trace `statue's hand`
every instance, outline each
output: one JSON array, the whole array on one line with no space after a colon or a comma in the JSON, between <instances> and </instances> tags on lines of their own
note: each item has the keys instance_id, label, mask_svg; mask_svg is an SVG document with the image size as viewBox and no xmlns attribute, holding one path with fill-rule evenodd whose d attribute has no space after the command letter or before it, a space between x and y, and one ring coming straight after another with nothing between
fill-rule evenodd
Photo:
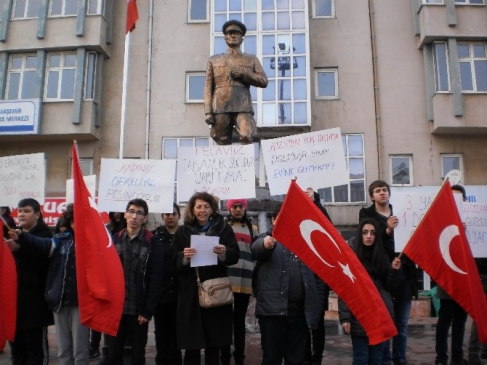
<instances>
[{"instance_id":1,"label":"statue's hand","mask_svg":"<svg viewBox=\"0 0 487 365\"><path fill-rule=\"evenodd\" d=\"M206 114L205 122L210 126L214 125L215 123L215 121L212 114L208 113L209 114Z\"/></svg>"},{"instance_id":2,"label":"statue's hand","mask_svg":"<svg viewBox=\"0 0 487 365\"><path fill-rule=\"evenodd\" d=\"M237 80L242 79L244 75L244 71L242 69L238 68L233 68L231 71L232 78Z\"/></svg>"}]
</instances>

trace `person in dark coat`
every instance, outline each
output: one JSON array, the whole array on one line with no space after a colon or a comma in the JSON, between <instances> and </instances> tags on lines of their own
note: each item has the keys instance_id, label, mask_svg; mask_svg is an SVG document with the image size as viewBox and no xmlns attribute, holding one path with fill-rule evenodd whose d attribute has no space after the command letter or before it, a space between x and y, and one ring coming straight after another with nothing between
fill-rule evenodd
<instances>
[{"instance_id":1,"label":"person in dark coat","mask_svg":"<svg viewBox=\"0 0 487 365\"><path fill-rule=\"evenodd\" d=\"M261 332L261 344L263 352L262 365L274 365L281 364L284 359L286 365L302 365L305 360L309 330L316 329L319 320L323 313L325 290L325 285L300 259L272 237L272 232L267 232L259 237L252 246L252 257L257 260L257 265L254 271L254 283L256 302L255 314L258 319ZM280 207L273 212L271 219L274 225L280 211Z\"/></svg>"},{"instance_id":2,"label":"person in dark coat","mask_svg":"<svg viewBox=\"0 0 487 365\"><path fill-rule=\"evenodd\" d=\"M397 289L393 294L393 298L395 319L395 324L399 334L392 338L392 356L391 354L389 340L384 348L384 363L389 363L393 362L397 365L405 365L407 362L406 355L408 332L408 324L412 302L412 297L418 298L418 289L417 270L416 266L404 253L401 257L401 265L402 269L399 274ZM376 220L379 224L377 235L381 237L381 243L391 262L393 261L396 255L394 235L394 230L399 221L398 217L393 214L393 206L388 202L391 194L389 185L384 180L376 180L370 184L368 190L369 196L373 204L371 206L362 208L359 213L359 221L365 218L371 218Z\"/></svg>"},{"instance_id":3,"label":"person in dark coat","mask_svg":"<svg viewBox=\"0 0 487 365\"><path fill-rule=\"evenodd\" d=\"M28 247L22 247L9 240L14 248L13 254L16 265L18 282L17 299L17 319L15 341L10 343L13 365L42 364L47 364L49 359L47 335L47 326L54 324L53 315L44 298L45 284L49 261L47 257L43 257ZM39 202L31 197L18 202L18 214L19 224L22 230L38 237L51 238L52 234L43 219ZM8 224L12 229L16 226Z\"/></svg>"},{"instance_id":4,"label":"person in dark coat","mask_svg":"<svg viewBox=\"0 0 487 365\"><path fill-rule=\"evenodd\" d=\"M155 359L156 365L181 365L182 361L182 355L181 351L177 346L177 323L176 319L177 313L177 273L172 260L172 241L177 230L180 217L180 210L178 204L173 204L173 213L163 213L162 218L165 224L158 227L152 232L163 248L164 252L163 275L163 285L162 294L154 313L154 328L156 348L157 353Z\"/></svg>"},{"instance_id":5,"label":"person in dark coat","mask_svg":"<svg viewBox=\"0 0 487 365\"><path fill-rule=\"evenodd\" d=\"M201 282L210 279L218 278L227 276L227 266L235 264L239 261L239 247L232 229L218 212L218 203L213 196L205 192L198 192L191 197L187 204L184 215L184 225L178 228L173 243L174 254L173 258L179 275L178 288L177 335L179 348L185 349L184 365L200 365L200 349L205 348L205 365L219 365L219 349L232 344L232 305L230 304L214 308L202 308L199 304L196 268L190 266L191 260L197 253L195 248L191 246L191 235L202 235L219 237L218 244L213 247L212 251L217 257L217 264L198 268Z\"/></svg>"},{"instance_id":6,"label":"person in dark coat","mask_svg":"<svg viewBox=\"0 0 487 365\"><path fill-rule=\"evenodd\" d=\"M373 219L369 218L364 218L359 224L353 247L355 253L376 286L392 318L394 318L394 312L392 298L392 292L396 291L398 275L401 266L401 262L399 258L394 259L391 265L388 257L381 244L380 229L379 223ZM339 297L339 319L344 333L351 335L353 351L353 360L352 365L381 365L383 362L383 348L385 343L370 345L366 332L344 302Z\"/></svg>"}]
</instances>

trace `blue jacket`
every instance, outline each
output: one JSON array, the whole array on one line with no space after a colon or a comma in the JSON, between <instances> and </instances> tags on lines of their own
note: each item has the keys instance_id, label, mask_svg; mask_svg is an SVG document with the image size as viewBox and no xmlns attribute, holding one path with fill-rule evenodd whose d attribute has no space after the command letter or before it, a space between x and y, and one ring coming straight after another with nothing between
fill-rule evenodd
<instances>
[{"instance_id":1,"label":"blue jacket","mask_svg":"<svg viewBox=\"0 0 487 365\"><path fill-rule=\"evenodd\" d=\"M277 242L272 250L266 249L263 244L266 234L260 236L252 245L252 257L258 261L258 266L256 276L256 289L255 293L256 299L256 308L255 313L257 317L262 316L288 316L288 311L289 281L288 266L293 254L283 245ZM318 321L323 314L323 309L325 297L325 286L322 280L317 277L304 263L300 262L300 269L305 291L304 306L305 315L308 327L312 329L316 328Z\"/></svg>"},{"instance_id":2,"label":"blue jacket","mask_svg":"<svg viewBox=\"0 0 487 365\"><path fill-rule=\"evenodd\" d=\"M72 232L66 232L55 235L53 238L43 238L34 236L24 231L20 236L18 241L20 245L25 245L39 252L42 256L50 258L46 282L45 295L45 299L50 309L57 313L63 305L78 305L76 272L75 263L75 250Z\"/></svg>"}]
</instances>

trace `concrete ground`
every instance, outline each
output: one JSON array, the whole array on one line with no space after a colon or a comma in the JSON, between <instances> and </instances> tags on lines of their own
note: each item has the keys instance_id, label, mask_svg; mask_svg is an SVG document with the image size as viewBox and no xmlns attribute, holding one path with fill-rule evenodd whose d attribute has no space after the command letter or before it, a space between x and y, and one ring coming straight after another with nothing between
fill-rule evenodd
<instances>
[{"instance_id":1,"label":"concrete ground","mask_svg":"<svg viewBox=\"0 0 487 365\"><path fill-rule=\"evenodd\" d=\"M437 318L424 318L420 319L411 319L409 329L410 333L407 352L409 364L416 365L421 365L434 364L435 356L435 330ZM326 341L324 358L322 364L350 365L352 362L351 342L349 336L339 333L339 327L336 320L326 320ZM257 332L249 332L247 335L247 344L246 351L247 357L245 363L247 365L257 365L261 363L261 357L262 353L260 345L260 334ZM153 327L150 325L148 344L146 350L146 360L147 364L154 364L155 350ZM53 325L49 329L50 359L50 365L56 365L59 363L56 358L56 344L55 329ZM0 364L10 364L10 350L7 344L3 354L0 354ZM467 357L467 346L472 320L469 318L467 322L464 345L465 357ZM487 365L487 360L483 360L483 364ZM92 365L98 362L93 360Z\"/></svg>"}]
</instances>

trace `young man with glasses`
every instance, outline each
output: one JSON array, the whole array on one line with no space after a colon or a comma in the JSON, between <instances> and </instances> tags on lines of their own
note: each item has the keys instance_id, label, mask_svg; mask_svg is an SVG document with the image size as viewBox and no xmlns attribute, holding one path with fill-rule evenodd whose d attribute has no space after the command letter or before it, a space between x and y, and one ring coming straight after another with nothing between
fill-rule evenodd
<instances>
[{"instance_id":1,"label":"young man with glasses","mask_svg":"<svg viewBox=\"0 0 487 365\"><path fill-rule=\"evenodd\" d=\"M132 364L145 364L145 350L148 334L148 324L154 312L162 291L163 251L155 236L144 228L147 221L148 209L147 203L141 199L134 199L128 202L124 217L127 223L127 228L119 232L114 239L114 243L122 263L125 281L125 300L120 325L116 336L107 336L108 354L108 364L118 365L123 363L124 347L126 339L130 333Z\"/></svg>"},{"instance_id":2,"label":"young man with glasses","mask_svg":"<svg viewBox=\"0 0 487 365\"><path fill-rule=\"evenodd\" d=\"M392 345L392 357L390 350L390 342L388 340L384 349L382 364L387 365L393 363L396 365L404 365L407 363L406 354L408 331L408 323L413 295L417 300L418 296L417 274L416 265L405 255L401 255L401 265L396 292L392 293L394 305L395 323L399 334L393 338ZM385 251L388 255L391 263L397 255L395 254L394 229L398 225L399 221L398 217L393 214L393 206L389 204L390 192L390 185L386 182L381 180L377 180L371 183L368 190L372 205L366 208L361 209L359 215L359 221L365 218L371 218L377 221L381 229L377 234L381 236Z\"/></svg>"},{"instance_id":3,"label":"young man with glasses","mask_svg":"<svg viewBox=\"0 0 487 365\"><path fill-rule=\"evenodd\" d=\"M177 272L172 260L172 242L175 234L179 226L180 213L180 209L178 205L174 203L172 213L161 213L164 224L156 228L153 232L164 252L163 273L163 288L161 296L154 313L154 320L156 349L157 353L155 359L156 365L181 365L182 361L182 356L181 351L177 345L177 324L176 320L177 316Z\"/></svg>"}]
</instances>

